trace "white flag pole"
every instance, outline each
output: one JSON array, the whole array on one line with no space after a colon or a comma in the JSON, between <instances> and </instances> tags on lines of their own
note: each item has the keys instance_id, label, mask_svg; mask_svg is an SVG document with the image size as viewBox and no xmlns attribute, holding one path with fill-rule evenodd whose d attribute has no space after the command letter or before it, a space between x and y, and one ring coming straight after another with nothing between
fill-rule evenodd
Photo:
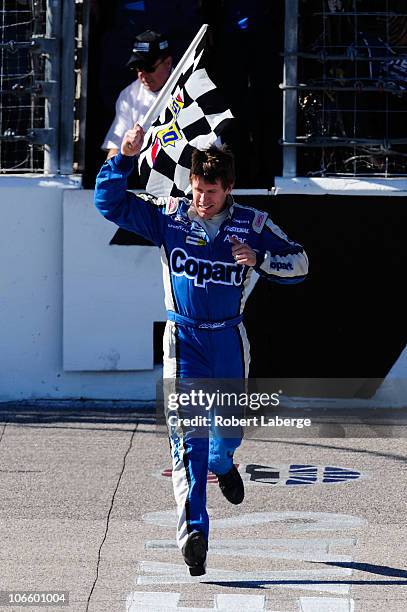
<instances>
[{"instance_id":1,"label":"white flag pole","mask_svg":"<svg viewBox=\"0 0 407 612\"><path fill-rule=\"evenodd\" d=\"M190 56L195 50L205 33L208 27L208 24L203 24L199 31L170 76L168 80L161 90L156 100L153 105L149 110L143 120L140 124L146 133L149 128L150 128L151 124L158 116L166 104L167 103L169 94L183 70L187 60L189 60Z\"/></svg>"}]
</instances>

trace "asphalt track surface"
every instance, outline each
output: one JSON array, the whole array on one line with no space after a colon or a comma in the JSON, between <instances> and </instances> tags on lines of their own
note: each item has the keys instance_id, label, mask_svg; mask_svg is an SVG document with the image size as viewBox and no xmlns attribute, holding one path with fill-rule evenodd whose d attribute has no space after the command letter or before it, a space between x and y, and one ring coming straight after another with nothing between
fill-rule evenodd
<instances>
[{"instance_id":1,"label":"asphalt track surface","mask_svg":"<svg viewBox=\"0 0 407 612\"><path fill-rule=\"evenodd\" d=\"M406 475L407 445L404 426L365 425L358 430L345 424L317 422L309 432L279 439L271 428L250 428L235 458L246 484L246 498L240 507L231 506L222 496L213 476L208 484L208 506L212 518L207 575L201 578L190 578L175 543L175 515L170 473L169 445L166 436L157 430L153 412L123 405L101 407L66 402L62 405L0 404L1 556L0 611L71 610L75 612L100 612L240 610L286 612L403 612L407 609L406 518ZM64 606L6 605L10 592L69 593L69 604Z\"/></svg>"}]
</instances>

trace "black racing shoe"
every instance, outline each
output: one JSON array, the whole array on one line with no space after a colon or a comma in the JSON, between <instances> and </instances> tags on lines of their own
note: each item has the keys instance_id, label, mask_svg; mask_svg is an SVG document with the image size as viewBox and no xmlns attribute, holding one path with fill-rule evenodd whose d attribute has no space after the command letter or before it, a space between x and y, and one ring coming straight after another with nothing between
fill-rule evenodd
<instances>
[{"instance_id":1,"label":"black racing shoe","mask_svg":"<svg viewBox=\"0 0 407 612\"><path fill-rule=\"evenodd\" d=\"M186 564L187 565L191 576L200 576L206 573L207 542L205 536L199 531L194 531L188 536L187 540L182 549L182 553Z\"/></svg>"},{"instance_id":2,"label":"black racing shoe","mask_svg":"<svg viewBox=\"0 0 407 612\"><path fill-rule=\"evenodd\" d=\"M244 485L241 477L235 465L234 464L230 471L223 475L218 475L219 486L225 498L231 503L236 505L242 503L244 496Z\"/></svg>"}]
</instances>

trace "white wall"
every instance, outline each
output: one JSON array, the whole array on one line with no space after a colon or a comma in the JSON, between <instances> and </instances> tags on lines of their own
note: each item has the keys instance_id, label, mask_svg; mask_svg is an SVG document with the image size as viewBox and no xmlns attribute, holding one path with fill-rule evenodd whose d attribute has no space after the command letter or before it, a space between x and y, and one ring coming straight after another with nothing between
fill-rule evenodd
<instances>
[{"instance_id":1,"label":"white wall","mask_svg":"<svg viewBox=\"0 0 407 612\"><path fill-rule=\"evenodd\" d=\"M92 205L93 192L78 189L78 183L65 180L12 179L0 176L0 210L1 228L0 251L0 401L39 398L70 398L151 400L155 398L155 383L161 378L161 368L152 368L152 322L165 319L158 248L150 247L129 247L107 246L116 228L100 216ZM377 396L388 404L407 403L407 347L392 369Z\"/></svg>"},{"instance_id":2,"label":"white wall","mask_svg":"<svg viewBox=\"0 0 407 612\"><path fill-rule=\"evenodd\" d=\"M63 198L70 198L76 212L81 211L78 220L78 268L82 275L78 282L78 291L83 292L83 284L86 280L86 258L95 261L94 247L98 245L100 234L112 235L115 231L113 225L106 221L92 208L92 192L82 190L68 191L66 182L10 180L0 180L1 239L0 244L0 401L18 399L83 397L97 399L155 399L155 382L161 377L161 368L153 369L151 348L145 355L145 347L137 343L137 316L129 319L134 331L129 335L128 350L134 349L134 358L140 365L145 364L146 369L140 371L112 372L64 371L63 364ZM155 278L150 295L143 294L143 303L148 304L151 297L156 305L151 312L152 319L159 311L163 319L161 276L158 249L150 247L113 247L108 247L117 265L117 274L121 275L120 266L125 265L129 277L129 257L137 269L137 259L134 255L134 249L144 252L139 258L146 273ZM102 264L99 273L99 285L105 286L115 318L120 318L120 303L129 299L129 291L117 296L114 280L105 275ZM87 328L78 320L83 330L76 329L77 354L87 350ZM79 223L94 218L94 242L83 243L84 230ZM72 260L74 249L72 243L67 258ZM127 302L125 312L128 319L131 308ZM101 256L101 263L106 264L106 250ZM108 329L110 321L106 320L101 332ZM68 292L72 300L73 288L68 286ZM118 342L123 338L119 332L115 335ZM107 369L102 358L100 370ZM73 270L67 282L73 283ZM110 340L107 336L105 345L110 347ZM71 356L75 347L70 343ZM73 328L67 326L67 334Z\"/></svg>"},{"instance_id":3,"label":"white wall","mask_svg":"<svg viewBox=\"0 0 407 612\"><path fill-rule=\"evenodd\" d=\"M153 366L153 325L155 321L166 321L166 316L159 251L156 247L109 245L118 229L116 225L105 220L93 205L93 191L72 190L65 192L63 207L63 364L65 371L136 370L151 370Z\"/></svg>"}]
</instances>

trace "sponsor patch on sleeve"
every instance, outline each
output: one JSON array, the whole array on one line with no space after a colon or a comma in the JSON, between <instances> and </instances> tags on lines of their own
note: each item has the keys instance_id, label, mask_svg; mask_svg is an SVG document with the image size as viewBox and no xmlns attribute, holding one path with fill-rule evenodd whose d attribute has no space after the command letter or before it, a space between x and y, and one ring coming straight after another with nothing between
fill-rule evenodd
<instances>
[{"instance_id":1,"label":"sponsor patch on sleeve","mask_svg":"<svg viewBox=\"0 0 407 612\"><path fill-rule=\"evenodd\" d=\"M166 211L166 215L170 215L176 212L178 208L179 204L179 198L173 197L171 196L167 198Z\"/></svg>"},{"instance_id":2,"label":"sponsor patch on sleeve","mask_svg":"<svg viewBox=\"0 0 407 612\"><path fill-rule=\"evenodd\" d=\"M254 218L252 224L253 230L257 233L261 233L262 230L267 219L268 215L266 212L261 211L257 211L254 216Z\"/></svg>"}]
</instances>

